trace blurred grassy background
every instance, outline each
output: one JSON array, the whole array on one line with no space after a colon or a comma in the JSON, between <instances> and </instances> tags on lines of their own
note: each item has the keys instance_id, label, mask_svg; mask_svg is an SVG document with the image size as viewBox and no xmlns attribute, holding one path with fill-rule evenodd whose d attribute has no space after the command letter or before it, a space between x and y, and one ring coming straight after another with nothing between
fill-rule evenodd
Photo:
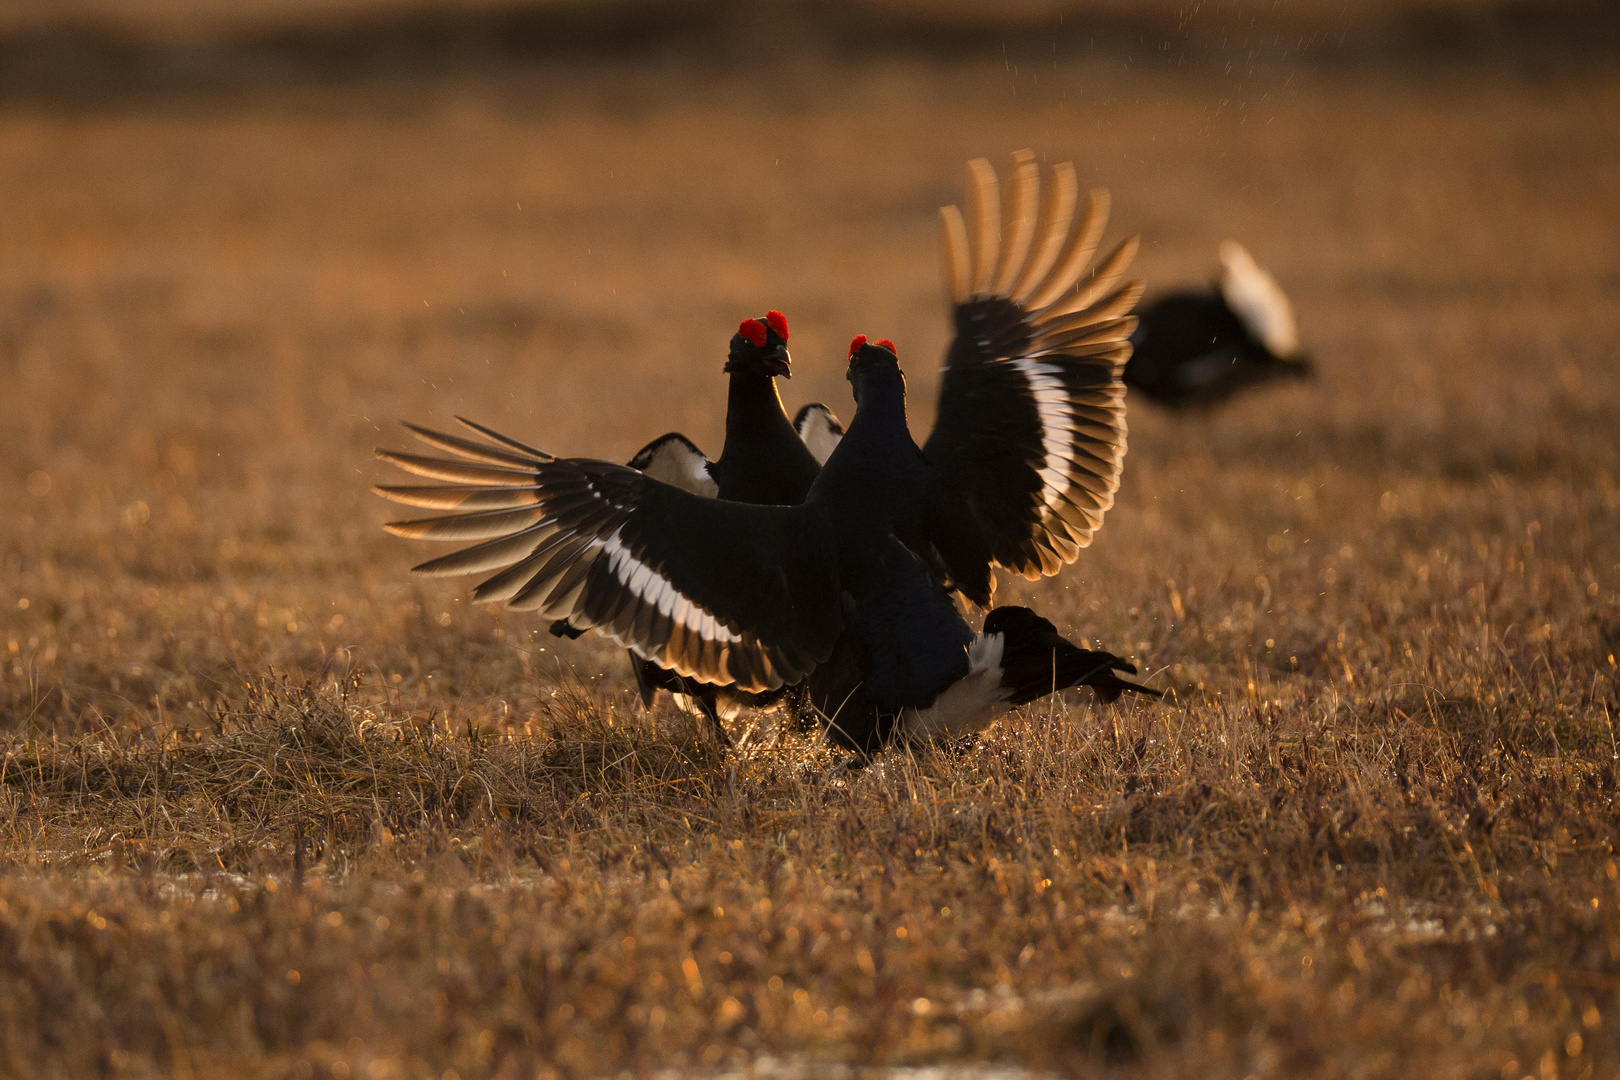
<instances>
[{"instance_id":1,"label":"blurred grassy background","mask_svg":"<svg viewBox=\"0 0 1620 1080\"><path fill-rule=\"evenodd\" d=\"M1609 1075L1619 1066L1613 717L1620 643L1620 86L1613 5L1470 3L935 4L83 3L0 8L0 253L0 819L9 837L0 878L0 1072L431 1076L740 1065L767 1051L799 1063L1007 1060L1159 1075ZM897 339L925 432L946 335L933 214L959 197L963 161L1026 146L1114 192L1112 236L1143 233L1138 268L1154 288L1205 280L1221 238L1242 239L1293 294L1321 381L1257 394L1214 416L1170 417L1134 403L1125 484L1097 544L1062 578L1005 585L1073 633L1134 654L1179 703L1099 709L1082 697L1029 711L958 760L898 763L831 784L812 745L773 737L728 763L668 706L640 716L616 648L551 641L529 619L466 608L461 587L406 577L420 552L381 533L371 447L401 441L395 421L473 416L554 451L620 458L671 427L719 447L725 342L739 318L779 306L791 319L796 372L783 397L848 407L841 348L856 331Z\"/></svg>"},{"instance_id":2,"label":"blurred grassy background","mask_svg":"<svg viewBox=\"0 0 1620 1080\"><path fill-rule=\"evenodd\" d=\"M1603 0L1089 0L1014 0L994 5L952 0L212 0L51 0L42 4L10 0L0 7L0 95L20 99L79 100L153 92L278 93L298 84L342 85L488 76L543 65L631 63L694 72L800 73L833 62L862 65L884 56L928 61L999 58L1030 71L1089 64L1239 75L1333 68L1431 76L1474 67L1512 76L1563 78L1597 69L1612 71L1620 48L1620 16Z\"/></svg>"}]
</instances>

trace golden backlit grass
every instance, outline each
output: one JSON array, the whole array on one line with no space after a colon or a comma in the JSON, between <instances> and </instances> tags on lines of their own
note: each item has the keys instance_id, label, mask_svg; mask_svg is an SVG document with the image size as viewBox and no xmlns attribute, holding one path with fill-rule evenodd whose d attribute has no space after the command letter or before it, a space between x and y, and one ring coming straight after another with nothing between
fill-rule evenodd
<instances>
[{"instance_id":1,"label":"golden backlit grass","mask_svg":"<svg viewBox=\"0 0 1620 1080\"><path fill-rule=\"evenodd\" d=\"M581 72L231 107L194 103L0 115L0 507L0 828L0 1073L19 1075L533 1076L647 1072L979 1062L1121 1075L1604 1076L1620 1070L1615 732L1620 638L1620 145L1604 135L1620 94L1604 82L1535 85L1129 75L1100 62L1043 73L902 64L731 80ZM396 420L470 415L555 451L620 458L671 427L719 447L725 338L738 319L777 306L790 316L797 373L784 396L850 408L837 357L856 331L894 337L912 379L914 426L926 431L945 336L932 212L958 196L962 161L1027 145L1115 192L1115 235L1144 233L1140 268L1156 285L1202 279L1222 237L1242 238L1294 294L1322 381L1257 395L1213 416L1168 417L1134 405L1125 487L1097 543L1066 576L1003 591L1140 662L1174 702L1099 707L1083 696L1033 706L963 753L840 773L818 744L751 717L745 750L728 757L670 703L640 714L616 648L551 640L529 619L469 609L457 585L409 580L419 550L381 534L371 447L400 441Z\"/></svg>"}]
</instances>

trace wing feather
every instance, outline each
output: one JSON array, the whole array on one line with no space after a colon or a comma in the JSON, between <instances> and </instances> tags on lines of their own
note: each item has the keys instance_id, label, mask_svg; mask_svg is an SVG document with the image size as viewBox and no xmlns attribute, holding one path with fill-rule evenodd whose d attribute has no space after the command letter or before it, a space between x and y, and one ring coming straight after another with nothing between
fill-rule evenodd
<instances>
[{"instance_id":1,"label":"wing feather","mask_svg":"<svg viewBox=\"0 0 1620 1080\"><path fill-rule=\"evenodd\" d=\"M515 607L520 594L525 594L526 587L534 580L550 580L554 575L550 573L553 560L571 561L596 540L590 536L566 536L554 537L537 545L522 559L479 584L472 593L476 602L498 602Z\"/></svg>"},{"instance_id":2,"label":"wing feather","mask_svg":"<svg viewBox=\"0 0 1620 1080\"><path fill-rule=\"evenodd\" d=\"M1055 268L1020 302L1032 309L1045 308L1060 298L1078 279L1094 253L1108 220L1111 198L1105 188L1090 191L1085 211L1071 236L1068 247Z\"/></svg>"},{"instance_id":3,"label":"wing feather","mask_svg":"<svg viewBox=\"0 0 1620 1080\"><path fill-rule=\"evenodd\" d=\"M942 253L945 271L949 302L953 304L960 303L969 296L971 285L971 266L969 260L967 230L961 211L954 206L940 208Z\"/></svg>"},{"instance_id":4,"label":"wing feather","mask_svg":"<svg viewBox=\"0 0 1620 1080\"><path fill-rule=\"evenodd\" d=\"M530 456L507 451L438 431L404 421L404 426L423 442L437 449L443 450L467 459L493 465L520 468L527 467Z\"/></svg>"},{"instance_id":5,"label":"wing feather","mask_svg":"<svg viewBox=\"0 0 1620 1080\"><path fill-rule=\"evenodd\" d=\"M551 536L547 526L535 525L507 536L483 542L468 548L412 566L412 573L433 577L485 573L502 567L532 551Z\"/></svg>"},{"instance_id":6,"label":"wing feather","mask_svg":"<svg viewBox=\"0 0 1620 1080\"><path fill-rule=\"evenodd\" d=\"M536 460L552 460L552 455L531 446L469 419L457 416L457 422L497 443L507 447Z\"/></svg>"},{"instance_id":7,"label":"wing feather","mask_svg":"<svg viewBox=\"0 0 1620 1080\"><path fill-rule=\"evenodd\" d=\"M441 488L381 488L385 497L452 510L437 517L389 523L387 530L412 539L479 542L416 567L425 575L490 574L473 592L474 599L537 612L578 629L595 628L644 658L699 682L735 685L744 691L763 692L798 681L830 654L843 622L835 552L826 518L816 507L768 507L723 501L659 481L649 473L669 453L690 479L692 462L707 460L679 435L654 442L648 473L604 462L511 452L523 443L488 432L489 445L433 432L430 443L466 461L381 451L378 455L404 469L450 482ZM527 501L517 506L503 505L516 491Z\"/></svg>"},{"instance_id":8,"label":"wing feather","mask_svg":"<svg viewBox=\"0 0 1620 1080\"><path fill-rule=\"evenodd\" d=\"M373 492L394 502L422 508L442 510L507 508L534 504L537 500L535 487L531 485L493 486L476 490L456 485L440 486L400 486L380 485L372 487Z\"/></svg>"},{"instance_id":9,"label":"wing feather","mask_svg":"<svg viewBox=\"0 0 1620 1080\"><path fill-rule=\"evenodd\" d=\"M408 472L434 479L457 483L506 486L521 483L529 478L530 473L524 469L478 464L390 451L378 450L377 456Z\"/></svg>"},{"instance_id":10,"label":"wing feather","mask_svg":"<svg viewBox=\"0 0 1620 1080\"><path fill-rule=\"evenodd\" d=\"M992 289L996 294L1006 294L1019 275L1029 251L1035 228L1035 212L1039 197L1039 170L1033 151L1021 150L1014 154L1014 174L1012 189L1002 230L1004 241Z\"/></svg>"},{"instance_id":11,"label":"wing feather","mask_svg":"<svg viewBox=\"0 0 1620 1080\"><path fill-rule=\"evenodd\" d=\"M1041 226L1041 239L1034 253L1008 294L1017 302L1022 303L1045 279L1058 257L1068 236L1077 199L1078 183L1073 165L1066 162L1053 167L1050 194L1046 201L1046 213Z\"/></svg>"},{"instance_id":12,"label":"wing feather","mask_svg":"<svg viewBox=\"0 0 1620 1080\"><path fill-rule=\"evenodd\" d=\"M972 223L971 274L973 294L978 295L988 292L999 252L999 188L994 170L985 159L973 159L967 166L968 179L967 192L968 217Z\"/></svg>"},{"instance_id":13,"label":"wing feather","mask_svg":"<svg viewBox=\"0 0 1620 1080\"><path fill-rule=\"evenodd\" d=\"M1123 273L1135 257L1139 247L1139 237L1132 236L1125 239L1100 263L1093 269L1090 279L1080 283L1075 294L1054 307L1055 311L1065 314L1089 308L1115 287Z\"/></svg>"},{"instance_id":14,"label":"wing feather","mask_svg":"<svg viewBox=\"0 0 1620 1080\"><path fill-rule=\"evenodd\" d=\"M968 215L976 245L968 262L969 295L953 304L957 335L947 355L936 424L923 450L952 489L960 493L984 532L994 564L1027 576L1050 575L1076 558L1100 526L1119 484L1126 442L1122 372L1137 321L1128 314L1142 294L1140 283L1120 281L1138 247L1135 238L1126 240L1090 269L1108 218L1108 192L1093 190L1079 216L1074 215L1078 187L1072 165L1054 167L1044 199L1032 154L1016 154L1009 205L1003 216L990 204L998 189L988 162L969 165ZM962 221L962 215L945 212L941 221Z\"/></svg>"},{"instance_id":15,"label":"wing feather","mask_svg":"<svg viewBox=\"0 0 1620 1080\"><path fill-rule=\"evenodd\" d=\"M432 518L390 522L383 527L391 534L405 538L455 541L470 540L487 540L508 535L514 531L536 524L544 517L544 512L535 506L513 509L482 510Z\"/></svg>"},{"instance_id":16,"label":"wing feather","mask_svg":"<svg viewBox=\"0 0 1620 1080\"><path fill-rule=\"evenodd\" d=\"M1099 324L1084 325L1076 329L1057 333L1044 333L1032 344L1031 355L1045 353L1073 353L1077 355L1093 355L1106 350L1096 349L1088 353L1081 351L1096 346L1110 346L1127 340L1137 324L1136 318L1128 316Z\"/></svg>"},{"instance_id":17,"label":"wing feather","mask_svg":"<svg viewBox=\"0 0 1620 1080\"><path fill-rule=\"evenodd\" d=\"M1143 294L1145 286L1141 280L1135 280L1126 283L1093 305L1077 311L1065 311L1057 307L1046 309L1032 319L1032 325L1039 327L1042 334L1058 333L1123 317L1134 309Z\"/></svg>"}]
</instances>

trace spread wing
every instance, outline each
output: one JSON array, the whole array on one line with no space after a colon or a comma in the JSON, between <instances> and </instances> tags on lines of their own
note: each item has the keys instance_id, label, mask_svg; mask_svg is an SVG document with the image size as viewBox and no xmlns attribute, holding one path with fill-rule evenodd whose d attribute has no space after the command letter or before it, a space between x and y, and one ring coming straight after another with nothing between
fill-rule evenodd
<instances>
[{"instance_id":1,"label":"spread wing","mask_svg":"<svg viewBox=\"0 0 1620 1080\"><path fill-rule=\"evenodd\" d=\"M629 466L657 480L695 494L711 498L718 497L718 486L710 471L711 462L691 440L675 431L654 440L635 454L629 462Z\"/></svg>"},{"instance_id":2,"label":"spread wing","mask_svg":"<svg viewBox=\"0 0 1620 1080\"><path fill-rule=\"evenodd\" d=\"M710 471L711 462L691 440L676 431L657 438L638 451L628 462L629 466L659 481L702 496L713 498L718 496L718 486ZM550 624L549 631L554 636L575 640L586 631L564 619L556 619Z\"/></svg>"},{"instance_id":3,"label":"spread wing","mask_svg":"<svg viewBox=\"0 0 1620 1080\"><path fill-rule=\"evenodd\" d=\"M1002 209L995 173L982 158L969 164L968 219L955 207L942 208L943 242L956 334L946 358L936 425L923 449L978 517L997 564L1031 579L1055 573L1090 543L1118 489L1126 445L1123 370L1136 320L1127 315L1141 295L1142 283L1120 281L1138 246L1133 236L1091 266L1108 215L1107 192L1094 190L1077 219L1077 180L1071 164L1055 166L1044 198L1033 153L1015 154L1012 194Z\"/></svg>"},{"instance_id":4,"label":"spread wing","mask_svg":"<svg viewBox=\"0 0 1620 1080\"><path fill-rule=\"evenodd\" d=\"M381 451L378 456L412 473L440 482L432 486L383 486L373 490L396 502L453 512L441 516L388 523L388 532L415 539L472 543L468 547L415 566L414 572L433 576L489 574L474 590L474 598L597 630L652 662L698 681L760 692L797 682L829 655L841 627L842 606L833 542L824 518L814 508L753 506L694 495L632 468L589 459L560 459L471 423L485 440L476 441L410 426L411 431L449 458Z\"/></svg>"},{"instance_id":5,"label":"spread wing","mask_svg":"<svg viewBox=\"0 0 1620 1080\"><path fill-rule=\"evenodd\" d=\"M793 422L794 429L818 462L823 466L844 435L845 429L831 409L821 402L804 405L797 413Z\"/></svg>"}]
</instances>

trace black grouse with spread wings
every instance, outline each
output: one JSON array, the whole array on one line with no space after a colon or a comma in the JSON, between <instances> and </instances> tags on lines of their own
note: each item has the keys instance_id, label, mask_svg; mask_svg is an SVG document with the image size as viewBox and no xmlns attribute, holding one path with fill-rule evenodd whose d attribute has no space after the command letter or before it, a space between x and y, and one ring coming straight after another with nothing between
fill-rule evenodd
<instances>
[{"instance_id":1,"label":"black grouse with spread wings","mask_svg":"<svg viewBox=\"0 0 1620 1080\"><path fill-rule=\"evenodd\" d=\"M1091 266L1107 217L1107 193L1094 190L1077 218L1078 187L1072 165L1056 166L1044 194L1032 153L1016 154L1012 192L1003 208L994 171L982 159L969 164L968 215L951 206L941 211L949 288L957 335L946 356L935 429L920 450L905 427L902 375L897 425L866 424L871 432L888 431L891 447L844 455L843 481L817 477L848 437L828 407L807 405L789 425L773 380L788 373L786 320L777 312L743 323L731 344L726 450L713 462L677 432L653 441L624 467L555 459L479 428L497 446L412 429L462 461L385 454L404 468L487 487L459 504L448 488L380 488L390 499L473 513L390 526L404 536L483 541L475 548L418 568L427 573L472 573L499 565L504 571L478 589L478 598L538 610L553 619L553 632L573 636L595 626L632 648L644 702L660 687L693 694L719 729L716 692L773 695L831 656L824 638L789 634L763 617L766 606L795 601L794 591L768 573L771 564L800 584L818 576L818 527L778 524L776 514L743 519L730 507L703 518L704 501L792 506L823 490L822 516L844 524L873 516L881 539L833 545L845 617L859 622L866 646L844 632L836 670L856 671L911 634L892 613L922 611L950 589L988 607L997 565L1032 578L1055 573L1089 543L1118 489L1126 436L1120 371L1128 355L1140 283L1119 281L1137 246L1132 238ZM872 709L896 716L891 699L913 707L934 693L911 685L874 699ZM947 667L967 662L958 641L937 657ZM827 621L794 609L787 623L808 628ZM568 502L541 500L541 490L567 492ZM510 482L526 466L535 472L530 484ZM851 382L864 341L851 347ZM739 595L713 593L722 580ZM844 740L863 748L875 735ZM640 600L614 601L627 588ZM891 342L872 347L894 358ZM661 541L660 529L683 531Z\"/></svg>"},{"instance_id":2,"label":"black grouse with spread wings","mask_svg":"<svg viewBox=\"0 0 1620 1080\"><path fill-rule=\"evenodd\" d=\"M1090 543L1118 489L1127 444L1122 375L1136 323L1128 314L1143 292L1141 282L1121 280L1138 247L1133 236L1092 265L1108 216L1108 192L1093 189L1080 209L1075 169L1066 163L1054 167L1045 190L1032 152L1016 153L1010 193L1003 206L997 177L988 162L978 158L968 165L967 214L952 206L941 209L943 254L955 336L945 358L936 421L922 451L976 521L988 544L992 564L1032 579L1056 573ZM800 435L823 460L841 437L836 417L825 405L801 408L795 420Z\"/></svg>"},{"instance_id":3,"label":"black grouse with spread wings","mask_svg":"<svg viewBox=\"0 0 1620 1080\"><path fill-rule=\"evenodd\" d=\"M1045 668L1028 660L1006 665L1006 633L974 634L951 603L939 573L977 603L989 604L989 559L978 526L911 438L906 425L904 380L891 347L854 341L848 369L858 408L847 432L799 507L757 506L694 495L627 467L586 459L560 459L473 424L482 441L412 428L451 459L381 451L383 458L438 484L378 488L389 499L454 512L387 526L397 536L475 543L415 568L421 574L490 574L473 596L596 629L648 660L699 682L763 693L808 678L811 700L837 742L869 754L899 733L922 739L953 737L982 727L1015 700L1030 700L1045 684ZM1104 661L1050 688L1095 681L1130 666L1107 653ZM930 570L924 571L917 550L929 551Z\"/></svg>"}]
</instances>

